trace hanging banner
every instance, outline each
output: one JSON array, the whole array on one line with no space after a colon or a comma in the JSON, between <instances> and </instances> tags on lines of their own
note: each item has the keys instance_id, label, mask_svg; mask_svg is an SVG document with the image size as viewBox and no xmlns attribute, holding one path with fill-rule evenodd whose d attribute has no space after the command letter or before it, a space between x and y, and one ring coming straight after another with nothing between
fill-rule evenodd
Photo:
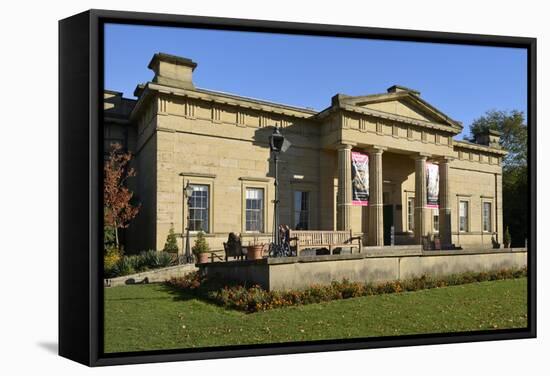
<instances>
[{"instance_id":1,"label":"hanging banner","mask_svg":"<svg viewBox=\"0 0 550 376\"><path fill-rule=\"evenodd\" d=\"M364 206L368 205L369 195L369 158L367 154L356 152L352 152L352 204L357 205Z\"/></svg>"},{"instance_id":2,"label":"hanging banner","mask_svg":"<svg viewBox=\"0 0 550 376\"><path fill-rule=\"evenodd\" d=\"M426 163L426 174L427 196L427 207L434 208L439 208L439 166L436 164Z\"/></svg>"}]
</instances>

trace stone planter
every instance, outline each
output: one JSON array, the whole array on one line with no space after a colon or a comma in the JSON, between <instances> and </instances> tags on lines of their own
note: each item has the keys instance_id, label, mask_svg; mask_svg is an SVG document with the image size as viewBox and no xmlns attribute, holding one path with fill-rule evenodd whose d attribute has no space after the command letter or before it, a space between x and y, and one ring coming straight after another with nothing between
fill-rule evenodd
<instances>
[{"instance_id":1,"label":"stone planter","mask_svg":"<svg viewBox=\"0 0 550 376\"><path fill-rule=\"evenodd\" d=\"M251 245L247 247L247 256L246 256L248 260L255 260L262 259L263 255L263 250L264 246L262 245Z\"/></svg>"},{"instance_id":2,"label":"stone planter","mask_svg":"<svg viewBox=\"0 0 550 376\"><path fill-rule=\"evenodd\" d=\"M197 256L197 263L200 264L208 263L209 256L208 253L199 253Z\"/></svg>"}]
</instances>

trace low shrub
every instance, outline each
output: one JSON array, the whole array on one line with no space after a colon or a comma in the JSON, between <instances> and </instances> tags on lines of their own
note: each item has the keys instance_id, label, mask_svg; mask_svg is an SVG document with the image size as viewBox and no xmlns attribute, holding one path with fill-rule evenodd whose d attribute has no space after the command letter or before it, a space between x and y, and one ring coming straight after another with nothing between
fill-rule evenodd
<instances>
[{"instance_id":1,"label":"low shrub","mask_svg":"<svg viewBox=\"0 0 550 376\"><path fill-rule=\"evenodd\" d=\"M527 275L527 268L522 269L510 269L486 272L469 272L438 277L433 277L425 275L401 281L397 280L375 284L371 283L352 282L346 279L339 281L334 281L329 285L313 285L303 290L275 291L267 291L257 285L247 286L233 282L222 285L222 281L204 278L197 272L190 273L183 277L173 278L167 281L168 286L190 292L224 307L249 312L254 312L283 307L324 302L339 299L345 299L358 297L420 290L425 289L438 288L476 282L524 277Z\"/></svg>"},{"instance_id":2,"label":"low shrub","mask_svg":"<svg viewBox=\"0 0 550 376\"><path fill-rule=\"evenodd\" d=\"M117 264L123 256L122 251L115 247L111 246L104 249L104 271L106 276L109 277L116 275Z\"/></svg>"},{"instance_id":3,"label":"low shrub","mask_svg":"<svg viewBox=\"0 0 550 376\"><path fill-rule=\"evenodd\" d=\"M177 255L162 251L163 252L158 252L153 250L149 250L141 253L137 258L137 262L139 263L141 267L144 267L148 269L153 269L167 267L175 265L177 262Z\"/></svg>"},{"instance_id":4,"label":"low shrub","mask_svg":"<svg viewBox=\"0 0 550 376\"><path fill-rule=\"evenodd\" d=\"M339 291L343 299L351 298L355 297L364 296L365 294L365 284L357 282L351 282L344 278L342 282L334 281L332 283L332 287L338 291Z\"/></svg>"},{"instance_id":5,"label":"low shrub","mask_svg":"<svg viewBox=\"0 0 550 376\"><path fill-rule=\"evenodd\" d=\"M178 262L177 255L165 252L159 252L152 250L142 252L138 255L125 255L119 254L118 256L105 253L104 262L104 270L106 278L112 278L146 271L151 269L155 269L177 265Z\"/></svg>"},{"instance_id":6,"label":"low shrub","mask_svg":"<svg viewBox=\"0 0 550 376\"><path fill-rule=\"evenodd\" d=\"M178 264L178 258L177 254L175 254L167 252L159 252L158 259L158 263L159 267L163 268L165 267L174 266Z\"/></svg>"},{"instance_id":7,"label":"low shrub","mask_svg":"<svg viewBox=\"0 0 550 376\"><path fill-rule=\"evenodd\" d=\"M206 280L206 279L201 277L199 273L195 271L187 274L182 277L173 277L166 282L172 286L181 289L189 289L191 290L199 288Z\"/></svg>"},{"instance_id":8,"label":"low shrub","mask_svg":"<svg viewBox=\"0 0 550 376\"><path fill-rule=\"evenodd\" d=\"M129 256L123 256L117 263L113 271L114 271L114 277L132 274L136 272L135 268L135 264L133 260L133 256L127 257Z\"/></svg>"}]
</instances>

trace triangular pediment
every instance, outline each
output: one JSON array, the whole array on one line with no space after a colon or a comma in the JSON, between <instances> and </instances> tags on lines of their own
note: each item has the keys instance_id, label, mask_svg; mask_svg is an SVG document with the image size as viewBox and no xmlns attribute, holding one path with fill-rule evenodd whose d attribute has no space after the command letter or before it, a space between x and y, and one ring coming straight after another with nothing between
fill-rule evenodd
<instances>
[{"instance_id":1,"label":"triangular pediment","mask_svg":"<svg viewBox=\"0 0 550 376\"><path fill-rule=\"evenodd\" d=\"M363 96L351 96L339 95L337 97L341 104L358 108L368 110L382 114L387 114L397 118L410 119L423 122L434 123L440 125L448 126L456 130L461 130L462 126L460 122L454 120L427 102L420 98L420 93L411 90L409 91L403 91Z\"/></svg>"},{"instance_id":2,"label":"triangular pediment","mask_svg":"<svg viewBox=\"0 0 550 376\"><path fill-rule=\"evenodd\" d=\"M384 101L365 104L359 107L385 112L395 115L402 116L414 119L419 120L434 122L439 122L440 119L423 111L419 108L410 103L405 100L387 100L389 101Z\"/></svg>"}]
</instances>

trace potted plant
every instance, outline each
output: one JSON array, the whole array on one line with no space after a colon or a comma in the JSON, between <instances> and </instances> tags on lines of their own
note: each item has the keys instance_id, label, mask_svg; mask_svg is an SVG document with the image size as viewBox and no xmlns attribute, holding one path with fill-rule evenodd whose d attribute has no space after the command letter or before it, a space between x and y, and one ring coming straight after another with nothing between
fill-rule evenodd
<instances>
[{"instance_id":1,"label":"potted plant","mask_svg":"<svg viewBox=\"0 0 550 376\"><path fill-rule=\"evenodd\" d=\"M258 236L254 234L253 241L248 243L250 244L247 247L247 259L252 260L262 259L263 255L264 244L259 242L258 240Z\"/></svg>"},{"instance_id":2,"label":"potted plant","mask_svg":"<svg viewBox=\"0 0 550 376\"><path fill-rule=\"evenodd\" d=\"M208 253L210 249L208 244L205 239L204 232L200 231L197 235L196 240L195 238L195 243L192 248L192 253L196 256L198 264L207 263L208 261Z\"/></svg>"},{"instance_id":3,"label":"potted plant","mask_svg":"<svg viewBox=\"0 0 550 376\"><path fill-rule=\"evenodd\" d=\"M503 239L504 247L505 248L509 248L511 243L511 237L508 226L506 228Z\"/></svg>"}]
</instances>

